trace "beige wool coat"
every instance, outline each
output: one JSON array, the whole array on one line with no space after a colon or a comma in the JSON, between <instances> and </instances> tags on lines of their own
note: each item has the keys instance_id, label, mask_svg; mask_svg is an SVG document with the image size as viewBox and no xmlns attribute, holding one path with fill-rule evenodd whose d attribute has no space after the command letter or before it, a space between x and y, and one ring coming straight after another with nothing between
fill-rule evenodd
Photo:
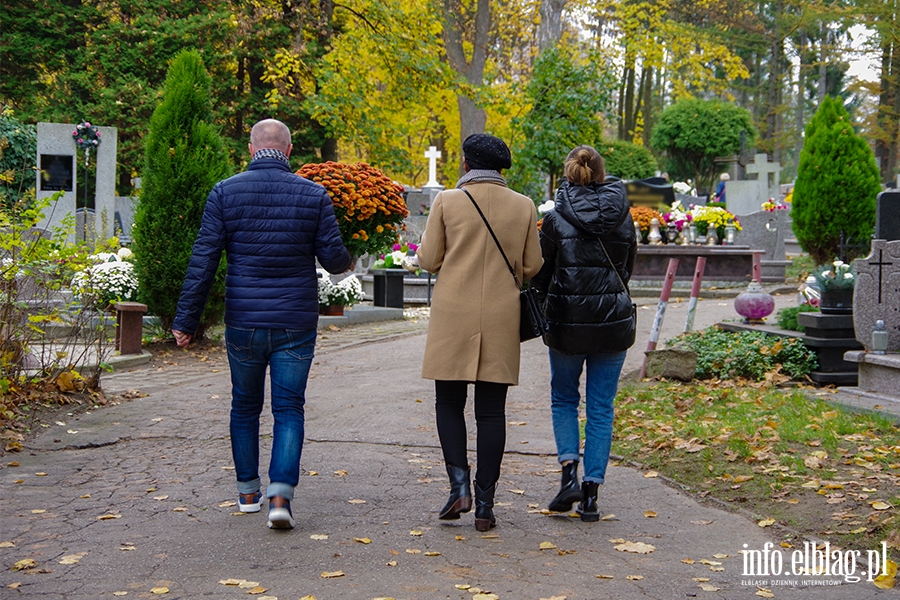
<instances>
[{"instance_id":1,"label":"beige wool coat","mask_svg":"<svg viewBox=\"0 0 900 600\"><path fill-rule=\"evenodd\" d=\"M519 292L502 256L471 200L459 188L441 191L433 201L420 247L417 252L420 267L438 275L434 289L422 373L422 378L439 380L483 381L518 385L520 354L519 326L520 316ZM481 182L465 184L491 225L520 281L526 281L538 273L543 262L536 223L536 209L531 199L496 183Z\"/></svg>"}]
</instances>

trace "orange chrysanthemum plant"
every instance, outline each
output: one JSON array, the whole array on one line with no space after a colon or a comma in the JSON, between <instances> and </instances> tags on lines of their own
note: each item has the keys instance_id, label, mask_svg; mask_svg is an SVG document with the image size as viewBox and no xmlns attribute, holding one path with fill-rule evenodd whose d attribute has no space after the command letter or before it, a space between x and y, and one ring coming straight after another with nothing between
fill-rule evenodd
<instances>
[{"instance_id":1,"label":"orange chrysanthemum plant","mask_svg":"<svg viewBox=\"0 0 900 600\"><path fill-rule=\"evenodd\" d=\"M399 232L405 228L403 221L409 215L402 195L403 189L379 170L365 163L349 164L330 162L303 165L297 174L324 186L331 197L343 241L352 256L357 257L367 254L374 255L381 254L398 240Z\"/></svg>"},{"instance_id":2,"label":"orange chrysanthemum plant","mask_svg":"<svg viewBox=\"0 0 900 600\"><path fill-rule=\"evenodd\" d=\"M643 235L646 235L650 229L650 223L653 218L656 218L661 225L665 222L661 214L652 208L640 206L642 207L634 207L630 208L632 218L639 226Z\"/></svg>"}]
</instances>

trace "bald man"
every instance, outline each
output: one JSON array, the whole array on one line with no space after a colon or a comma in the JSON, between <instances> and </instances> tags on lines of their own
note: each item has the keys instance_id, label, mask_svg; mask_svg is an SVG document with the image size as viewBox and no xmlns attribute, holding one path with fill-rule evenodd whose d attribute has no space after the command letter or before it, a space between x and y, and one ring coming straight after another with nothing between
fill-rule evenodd
<instances>
[{"instance_id":1,"label":"bald man","mask_svg":"<svg viewBox=\"0 0 900 600\"><path fill-rule=\"evenodd\" d=\"M260 512L262 496L259 469L259 431L267 368L269 372L274 426L266 496L269 502L268 528L292 529L294 520L290 506L298 480L305 425L304 412L306 385L315 347L318 307L316 260L331 273L341 273L351 267L351 257L342 243L331 199L323 187L292 173L288 159L292 148L289 128L279 120L267 119L253 125L248 146L252 159L246 171L217 183L209 195L191 257L172 329L179 346L187 347L197 328L224 249L227 259L225 310L225 334L232 384L230 432L241 512Z\"/></svg>"}]
</instances>

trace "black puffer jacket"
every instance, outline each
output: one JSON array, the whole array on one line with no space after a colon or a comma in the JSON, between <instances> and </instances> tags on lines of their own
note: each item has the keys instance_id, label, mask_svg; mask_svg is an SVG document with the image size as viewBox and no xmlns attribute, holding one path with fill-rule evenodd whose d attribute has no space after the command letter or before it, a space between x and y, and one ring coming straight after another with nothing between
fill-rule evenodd
<instances>
[{"instance_id":1,"label":"black puffer jacket","mask_svg":"<svg viewBox=\"0 0 900 600\"><path fill-rule=\"evenodd\" d=\"M543 339L547 346L565 354L588 354L624 351L633 344L633 334L629 333L633 307L627 287L633 268L636 252L636 241L624 185L619 179L609 178L602 184L576 185L565 182L558 190L554 209L545 215L540 234L544 266L531 283L544 298L550 329ZM613 264L608 260L604 248Z\"/></svg>"}]
</instances>

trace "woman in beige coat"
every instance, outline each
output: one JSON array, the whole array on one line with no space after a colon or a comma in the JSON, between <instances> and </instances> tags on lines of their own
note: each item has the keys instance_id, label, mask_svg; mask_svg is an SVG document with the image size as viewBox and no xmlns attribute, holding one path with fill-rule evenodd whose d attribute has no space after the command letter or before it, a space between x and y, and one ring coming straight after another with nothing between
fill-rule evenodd
<instances>
[{"instance_id":1,"label":"woman in beige coat","mask_svg":"<svg viewBox=\"0 0 900 600\"><path fill-rule=\"evenodd\" d=\"M441 519L457 519L472 506L464 411L468 384L474 383L474 402L477 431L477 471L475 479L475 526L481 532L494 526L493 499L505 445L505 404L508 387L518 383L520 352L519 329L519 293L515 281L473 202L480 207L520 280L527 281L538 272L542 264L534 204L530 199L507 188L500 171L512 166L508 147L498 138L484 134L474 134L463 143L466 173L454 189L443 191L435 197L417 255L420 267L432 273L439 273L433 296L422 376L435 381L437 428L451 485L451 496L439 515Z\"/></svg>"}]
</instances>

